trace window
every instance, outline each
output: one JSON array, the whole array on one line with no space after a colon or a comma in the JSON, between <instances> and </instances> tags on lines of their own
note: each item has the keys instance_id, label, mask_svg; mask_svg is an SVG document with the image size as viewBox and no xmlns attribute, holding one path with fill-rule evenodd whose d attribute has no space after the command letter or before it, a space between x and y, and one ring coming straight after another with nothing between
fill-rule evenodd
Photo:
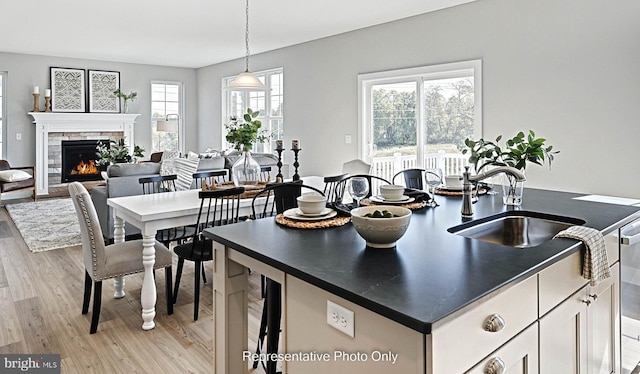
<instances>
[{"instance_id":1,"label":"window","mask_svg":"<svg viewBox=\"0 0 640 374\"><path fill-rule=\"evenodd\" d=\"M231 116L236 116L240 119L248 108L261 111L258 118L262 123L262 129L266 129L271 135L269 140L264 143L254 145L253 152L260 152L271 153L275 146L275 139L283 139L283 127L284 123L283 114L284 95L283 88L283 68L276 69L254 73L268 89L264 92L226 91L223 97L223 124L228 123ZM226 87L232 82L235 77L223 78L222 86ZM227 148L232 147L224 141L227 131L223 125L222 130L223 144L227 144Z\"/></svg>"},{"instance_id":2,"label":"window","mask_svg":"<svg viewBox=\"0 0 640 374\"><path fill-rule=\"evenodd\" d=\"M461 154L466 137L481 137L481 60L470 61L377 73L359 75L359 91L361 107L360 146L361 157L374 165L373 173L389 180L399 171L408 168L424 168L437 167L442 169L445 174L461 174L463 166L467 164L467 157Z\"/></svg>"},{"instance_id":3,"label":"window","mask_svg":"<svg viewBox=\"0 0 640 374\"><path fill-rule=\"evenodd\" d=\"M152 147L154 151L163 151L170 150L183 152L184 142L182 134L184 133L183 124L183 88L182 83L170 82L151 82L151 89ZM158 128L158 120L166 120L165 126Z\"/></svg>"}]
</instances>

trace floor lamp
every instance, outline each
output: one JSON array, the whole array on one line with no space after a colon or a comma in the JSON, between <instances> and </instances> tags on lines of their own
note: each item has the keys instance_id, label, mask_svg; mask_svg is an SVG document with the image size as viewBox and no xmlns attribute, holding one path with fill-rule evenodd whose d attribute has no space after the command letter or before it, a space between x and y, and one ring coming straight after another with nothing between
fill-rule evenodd
<instances>
[{"instance_id":1,"label":"floor lamp","mask_svg":"<svg viewBox=\"0 0 640 374\"><path fill-rule=\"evenodd\" d=\"M180 118L178 114L167 114L164 119L157 120L157 132L173 132L177 133L177 139L178 141L175 150L179 150L179 122Z\"/></svg>"}]
</instances>

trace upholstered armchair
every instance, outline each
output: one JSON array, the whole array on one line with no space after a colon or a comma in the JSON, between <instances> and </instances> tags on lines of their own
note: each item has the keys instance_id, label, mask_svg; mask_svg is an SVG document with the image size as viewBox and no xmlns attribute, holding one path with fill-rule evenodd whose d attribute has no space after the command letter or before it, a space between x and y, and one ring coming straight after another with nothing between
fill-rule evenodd
<instances>
[{"instance_id":1,"label":"upholstered armchair","mask_svg":"<svg viewBox=\"0 0 640 374\"><path fill-rule=\"evenodd\" d=\"M33 200L36 200L35 173L35 167L31 166L25 167L11 167L8 161L4 160L0 160L0 206L5 193L17 191L32 191Z\"/></svg>"}]
</instances>

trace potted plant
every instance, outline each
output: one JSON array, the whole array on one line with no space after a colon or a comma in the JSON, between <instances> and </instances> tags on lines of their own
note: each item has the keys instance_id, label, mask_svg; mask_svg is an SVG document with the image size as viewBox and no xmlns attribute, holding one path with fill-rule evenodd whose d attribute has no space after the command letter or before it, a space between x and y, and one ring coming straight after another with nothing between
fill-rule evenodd
<instances>
[{"instance_id":1,"label":"potted plant","mask_svg":"<svg viewBox=\"0 0 640 374\"><path fill-rule=\"evenodd\" d=\"M121 99L122 99L123 103L122 110L121 108L121 113L128 113L128 101L134 101L137 97L137 92L133 92L133 91L128 94L126 94L119 88L113 92L115 96Z\"/></svg>"},{"instance_id":2,"label":"potted plant","mask_svg":"<svg viewBox=\"0 0 640 374\"><path fill-rule=\"evenodd\" d=\"M257 119L260 112L248 108L241 120L234 116L230 116L230 123L225 125L228 132L226 136L226 140L233 145L236 150L242 152L241 156L236 160L231 169L232 179L235 186L254 186L258 184L260 173L260 166L251 155L250 151L256 141L264 142L268 139L268 135L265 131L261 130L261 121Z\"/></svg>"},{"instance_id":3,"label":"potted plant","mask_svg":"<svg viewBox=\"0 0 640 374\"><path fill-rule=\"evenodd\" d=\"M130 154L129 149L125 142L124 137L117 140L110 140L110 148L103 144L99 144L96 148L100 154L100 159L96 161L96 165L108 165L116 163L131 163L136 162L138 157L144 157L143 153L145 150L137 145L135 145L133 155Z\"/></svg>"},{"instance_id":4,"label":"potted plant","mask_svg":"<svg viewBox=\"0 0 640 374\"><path fill-rule=\"evenodd\" d=\"M469 153L469 162L477 173L490 166L507 166L515 168L524 173L529 162L530 163L541 165L548 164L550 169L555 156L559 151L553 151L553 146L545 144L546 138L537 138L533 130L529 130L528 134L521 132L506 141L505 145L501 146L502 135L498 136L494 141L488 141L482 138L476 140L466 139L465 144L468 148L462 151L463 155ZM520 205L522 197L522 185L509 175L501 174L509 180L502 184L505 191L503 198L506 205Z\"/></svg>"}]
</instances>

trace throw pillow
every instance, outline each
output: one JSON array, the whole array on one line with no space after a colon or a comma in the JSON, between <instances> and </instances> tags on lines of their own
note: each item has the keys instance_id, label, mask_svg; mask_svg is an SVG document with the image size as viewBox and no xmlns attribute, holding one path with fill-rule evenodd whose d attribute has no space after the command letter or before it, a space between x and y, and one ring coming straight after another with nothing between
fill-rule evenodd
<instances>
[{"instance_id":1,"label":"throw pillow","mask_svg":"<svg viewBox=\"0 0 640 374\"><path fill-rule=\"evenodd\" d=\"M32 178L32 176L28 173L24 171L20 170L3 170L5 171L0 171L0 180L6 182L16 182L26 180Z\"/></svg>"},{"instance_id":2,"label":"throw pillow","mask_svg":"<svg viewBox=\"0 0 640 374\"><path fill-rule=\"evenodd\" d=\"M198 158L194 159L176 158L171 159L167 159L162 162L160 172L161 175L177 175L176 184L176 190L186 190L190 189L193 179L193 175L197 170L199 162Z\"/></svg>"}]
</instances>

